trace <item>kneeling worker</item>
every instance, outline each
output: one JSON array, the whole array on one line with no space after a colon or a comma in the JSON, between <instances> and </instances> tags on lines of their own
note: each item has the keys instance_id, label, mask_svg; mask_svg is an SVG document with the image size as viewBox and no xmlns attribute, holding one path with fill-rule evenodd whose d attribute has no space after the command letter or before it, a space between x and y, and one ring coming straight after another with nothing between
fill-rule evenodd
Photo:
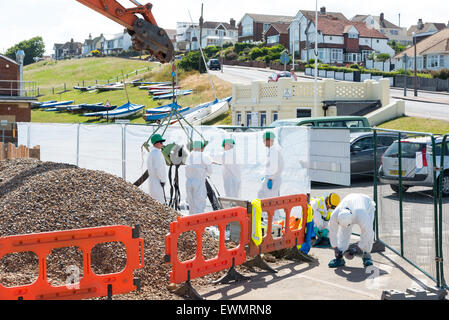
<instances>
[{"instance_id":1,"label":"kneeling worker","mask_svg":"<svg viewBox=\"0 0 449 320\"><path fill-rule=\"evenodd\" d=\"M363 252L362 260L365 267L373 265L371 253L374 241L374 234L373 225L375 208L376 204L369 196L362 194L350 194L343 199L338 207L334 211L329 222L329 236L332 248L335 250L335 257L329 264L329 268L335 268L346 265L343 256L351 259L355 256L356 250L352 248L348 251L350 239L352 232L352 226L355 224L359 225L361 232L358 246Z\"/></svg>"}]
</instances>

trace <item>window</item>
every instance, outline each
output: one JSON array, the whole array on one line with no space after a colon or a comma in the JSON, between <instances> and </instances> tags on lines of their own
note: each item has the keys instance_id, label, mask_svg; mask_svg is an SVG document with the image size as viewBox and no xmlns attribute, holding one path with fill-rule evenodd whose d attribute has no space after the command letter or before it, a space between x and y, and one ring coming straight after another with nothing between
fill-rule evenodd
<instances>
[{"instance_id":1,"label":"window","mask_svg":"<svg viewBox=\"0 0 449 320\"><path fill-rule=\"evenodd\" d=\"M253 34L253 29L254 27L252 19L251 19L248 17L242 21L242 36L252 36Z\"/></svg>"},{"instance_id":2,"label":"window","mask_svg":"<svg viewBox=\"0 0 449 320\"><path fill-rule=\"evenodd\" d=\"M278 35L274 35L276 36L271 36L267 37L267 44L270 44L279 43L280 36Z\"/></svg>"},{"instance_id":3,"label":"window","mask_svg":"<svg viewBox=\"0 0 449 320\"><path fill-rule=\"evenodd\" d=\"M435 68L439 66L439 56L437 55L429 55L427 59L427 67L430 68Z\"/></svg>"},{"instance_id":4,"label":"window","mask_svg":"<svg viewBox=\"0 0 449 320\"><path fill-rule=\"evenodd\" d=\"M356 147L360 148L361 150L361 151L373 149L374 148L373 141L373 137L366 137L368 138L363 138L353 144L352 149Z\"/></svg>"},{"instance_id":5,"label":"window","mask_svg":"<svg viewBox=\"0 0 449 320\"><path fill-rule=\"evenodd\" d=\"M371 52L370 50L362 50L362 61L366 61L368 56L372 53Z\"/></svg>"},{"instance_id":6,"label":"window","mask_svg":"<svg viewBox=\"0 0 449 320\"><path fill-rule=\"evenodd\" d=\"M268 24L264 23L263 26L263 31L265 32L270 26L270 24Z\"/></svg>"},{"instance_id":7,"label":"window","mask_svg":"<svg viewBox=\"0 0 449 320\"><path fill-rule=\"evenodd\" d=\"M441 68L445 66L444 61L444 55L440 55L439 67Z\"/></svg>"},{"instance_id":8,"label":"window","mask_svg":"<svg viewBox=\"0 0 449 320\"><path fill-rule=\"evenodd\" d=\"M251 112L247 112L246 115L246 126L249 127L251 126Z\"/></svg>"},{"instance_id":9,"label":"window","mask_svg":"<svg viewBox=\"0 0 449 320\"><path fill-rule=\"evenodd\" d=\"M338 61L342 61L343 59L343 50L341 49L331 49L331 62Z\"/></svg>"},{"instance_id":10,"label":"window","mask_svg":"<svg viewBox=\"0 0 449 320\"><path fill-rule=\"evenodd\" d=\"M396 30L391 30L389 31L391 35L398 35L398 31Z\"/></svg>"},{"instance_id":11,"label":"window","mask_svg":"<svg viewBox=\"0 0 449 320\"><path fill-rule=\"evenodd\" d=\"M266 122L267 118L266 112L260 112L260 126L262 127L266 126Z\"/></svg>"},{"instance_id":12,"label":"window","mask_svg":"<svg viewBox=\"0 0 449 320\"><path fill-rule=\"evenodd\" d=\"M279 120L278 119L278 112L272 112L272 122Z\"/></svg>"},{"instance_id":13,"label":"window","mask_svg":"<svg viewBox=\"0 0 449 320\"><path fill-rule=\"evenodd\" d=\"M302 118L311 117L312 115L312 110L310 109L297 109L296 119L297 118Z\"/></svg>"},{"instance_id":14,"label":"window","mask_svg":"<svg viewBox=\"0 0 449 320\"><path fill-rule=\"evenodd\" d=\"M236 115L236 123L237 125L241 125L242 123L242 116L241 112L237 112Z\"/></svg>"},{"instance_id":15,"label":"window","mask_svg":"<svg viewBox=\"0 0 449 320\"><path fill-rule=\"evenodd\" d=\"M348 33L348 38L350 38L354 39L358 38L358 34L354 33Z\"/></svg>"}]
</instances>

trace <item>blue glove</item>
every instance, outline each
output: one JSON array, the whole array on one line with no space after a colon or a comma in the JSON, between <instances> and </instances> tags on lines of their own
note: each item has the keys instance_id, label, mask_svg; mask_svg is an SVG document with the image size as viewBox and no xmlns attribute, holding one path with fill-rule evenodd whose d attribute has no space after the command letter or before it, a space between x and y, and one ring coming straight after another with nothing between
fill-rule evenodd
<instances>
[{"instance_id":1,"label":"blue glove","mask_svg":"<svg viewBox=\"0 0 449 320\"><path fill-rule=\"evenodd\" d=\"M308 254L311 248L311 244L310 241L306 241L308 242L303 243L300 248L301 252L302 252L306 254Z\"/></svg>"},{"instance_id":2,"label":"blue glove","mask_svg":"<svg viewBox=\"0 0 449 320\"><path fill-rule=\"evenodd\" d=\"M272 190L273 184L273 183L272 179L268 179L267 186L269 190Z\"/></svg>"}]
</instances>

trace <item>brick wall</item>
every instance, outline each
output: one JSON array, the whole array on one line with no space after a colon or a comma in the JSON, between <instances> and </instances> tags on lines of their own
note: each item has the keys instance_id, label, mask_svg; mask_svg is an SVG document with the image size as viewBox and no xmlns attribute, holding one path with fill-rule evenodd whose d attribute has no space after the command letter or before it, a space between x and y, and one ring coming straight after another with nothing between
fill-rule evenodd
<instances>
[{"instance_id":1,"label":"brick wall","mask_svg":"<svg viewBox=\"0 0 449 320\"><path fill-rule=\"evenodd\" d=\"M5 102L0 102L0 120L4 119L5 120L11 121L12 117L15 117L15 122L30 122L31 120L31 112L30 103L25 102L23 103L17 104Z\"/></svg>"},{"instance_id":2,"label":"brick wall","mask_svg":"<svg viewBox=\"0 0 449 320\"><path fill-rule=\"evenodd\" d=\"M20 66L1 56L0 57L0 96L9 96L13 95L16 96L20 93L18 92L19 84L16 82L10 82L11 80L18 81L20 77ZM3 82L6 80L8 82Z\"/></svg>"}]
</instances>

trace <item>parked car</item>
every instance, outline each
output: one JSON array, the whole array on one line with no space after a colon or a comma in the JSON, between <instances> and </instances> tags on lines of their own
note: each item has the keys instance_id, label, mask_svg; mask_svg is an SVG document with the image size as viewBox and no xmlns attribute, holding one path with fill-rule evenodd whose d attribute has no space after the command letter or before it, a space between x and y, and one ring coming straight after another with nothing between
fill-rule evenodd
<instances>
[{"instance_id":1,"label":"parked car","mask_svg":"<svg viewBox=\"0 0 449 320\"><path fill-rule=\"evenodd\" d=\"M405 192L411 187L416 186L424 186L433 187L434 183L433 174L434 169L433 162L432 143L430 137L417 137L415 138L405 139L401 140L401 149L402 159L401 163L402 179L402 191ZM397 140L388 148L382 158L382 164L379 170L379 178L382 183L389 184L394 192L399 192L399 144ZM437 180L442 177L442 192L444 196L449 196L449 141L445 146L444 170L442 174L440 170L436 171ZM436 167L439 168L441 163L442 137L440 137L435 140L436 146L435 154L436 158Z\"/></svg>"},{"instance_id":2,"label":"parked car","mask_svg":"<svg viewBox=\"0 0 449 320\"><path fill-rule=\"evenodd\" d=\"M350 146L351 176L366 175L372 175L374 172L374 132L352 132L350 135ZM376 154L377 162L377 166L376 170L379 169L381 162L381 157L385 152L398 138L398 134L393 132L377 132L377 149Z\"/></svg>"},{"instance_id":3,"label":"parked car","mask_svg":"<svg viewBox=\"0 0 449 320\"><path fill-rule=\"evenodd\" d=\"M303 126L323 128L349 128L351 132L369 132L371 125L366 117L356 116L338 116L336 117L320 117L298 118L292 119L278 120L274 122L270 125L271 127L292 126Z\"/></svg>"},{"instance_id":4,"label":"parked car","mask_svg":"<svg viewBox=\"0 0 449 320\"><path fill-rule=\"evenodd\" d=\"M210 59L207 64L208 64L208 69L211 70L221 70L221 65L219 60L217 59Z\"/></svg>"},{"instance_id":5,"label":"parked car","mask_svg":"<svg viewBox=\"0 0 449 320\"><path fill-rule=\"evenodd\" d=\"M289 78L291 77L291 73L286 71L284 72L280 72L271 74L268 79L268 82L276 82L281 78Z\"/></svg>"}]
</instances>

